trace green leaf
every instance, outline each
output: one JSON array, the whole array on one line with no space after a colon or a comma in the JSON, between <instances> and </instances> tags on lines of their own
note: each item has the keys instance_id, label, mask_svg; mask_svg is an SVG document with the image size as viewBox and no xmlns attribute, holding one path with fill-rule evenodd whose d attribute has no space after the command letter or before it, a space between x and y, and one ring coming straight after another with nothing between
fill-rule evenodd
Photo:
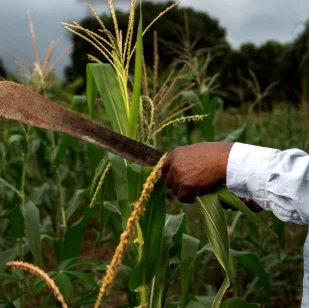
<instances>
[{"instance_id":1,"label":"green leaf","mask_svg":"<svg viewBox=\"0 0 309 308\"><path fill-rule=\"evenodd\" d=\"M130 283L130 288L132 291L137 289L139 286L148 284L154 276L156 271L159 260L158 255L160 248L165 221L165 213L166 209L165 198L165 187L163 181L161 180L156 184L149 201L146 206L146 212L140 223L143 233L144 241L142 258L140 262L133 273Z\"/></svg>"},{"instance_id":2,"label":"green leaf","mask_svg":"<svg viewBox=\"0 0 309 308\"><path fill-rule=\"evenodd\" d=\"M140 15L138 28L137 37L135 56L135 64L134 79L134 83L132 101L130 112L130 116L129 120L130 126L130 134L129 136L133 139L135 139L137 130L140 101L141 87L142 83L143 57L143 42L142 38L143 36L143 31L142 0L140 2Z\"/></svg>"},{"instance_id":3,"label":"green leaf","mask_svg":"<svg viewBox=\"0 0 309 308\"><path fill-rule=\"evenodd\" d=\"M129 287L130 280L132 276L133 270L129 267L122 264L120 264L120 265L118 268L118 273L120 278L123 285L123 289L126 293L128 298L129 304L130 304L129 307L133 307L137 306L136 299L137 292L132 292Z\"/></svg>"},{"instance_id":4,"label":"green leaf","mask_svg":"<svg viewBox=\"0 0 309 308\"><path fill-rule=\"evenodd\" d=\"M12 283L16 283L22 280L23 279L19 277L15 274L1 273L0 274L0 280L4 281L6 285L7 284Z\"/></svg>"},{"instance_id":5,"label":"green leaf","mask_svg":"<svg viewBox=\"0 0 309 308\"><path fill-rule=\"evenodd\" d=\"M220 200L232 206L247 216L247 217L258 225L272 234L277 237L277 235L263 222L240 200L237 196L232 193L225 187L221 187L217 192L219 196Z\"/></svg>"},{"instance_id":6,"label":"green leaf","mask_svg":"<svg viewBox=\"0 0 309 308\"><path fill-rule=\"evenodd\" d=\"M244 142L245 140L246 128L243 127L236 130L229 134L224 140L224 142Z\"/></svg>"},{"instance_id":7,"label":"green leaf","mask_svg":"<svg viewBox=\"0 0 309 308\"><path fill-rule=\"evenodd\" d=\"M90 166L90 170L92 175L95 175L96 169L101 161L105 154L105 153L106 152L101 149L90 144L87 144L87 151L89 164Z\"/></svg>"},{"instance_id":8,"label":"green leaf","mask_svg":"<svg viewBox=\"0 0 309 308\"><path fill-rule=\"evenodd\" d=\"M107 202L109 201L104 201L103 206L110 211L118 215L120 216L118 217L122 217L122 215L118 204L117 201L113 201Z\"/></svg>"},{"instance_id":9,"label":"green leaf","mask_svg":"<svg viewBox=\"0 0 309 308\"><path fill-rule=\"evenodd\" d=\"M108 163L108 159L109 158L105 157L98 163L98 166L96 167L94 176L92 182L90 186L91 187L95 188L97 183L99 179L102 175Z\"/></svg>"},{"instance_id":10,"label":"green leaf","mask_svg":"<svg viewBox=\"0 0 309 308\"><path fill-rule=\"evenodd\" d=\"M113 175L116 192L118 202L121 212L123 219L123 228L125 228L127 220L130 217L131 211L128 201L128 188L127 165L127 161L122 158L116 155L109 153L108 153L111 163L111 167Z\"/></svg>"},{"instance_id":11,"label":"green leaf","mask_svg":"<svg viewBox=\"0 0 309 308\"><path fill-rule=\"evenodd\" d=\"M181 280L182 302L182 307L185 307L185 303L186 303L189 290L193 290L193 276L195 263L198 249L200 242L199 240L190 236L186 234L183 234L182 246L181 257Z\"/></svg>"},{"instance_id":12,"label":"green leaf","mask_svg":"<svg viewBox=\"0 0 309 308\"><path fill-rule=\"evenodd\" d=\"M99 287L94 278L90 275L86 273L77 271L65 271L66 274L71 275L77 278L84 283L87 283L92 286L98 289Z\"/></svg>"},{"instance_id":13,"label":"green leaf","mask_svg":"<svg viewBox=\"0 0 309 308\"><path fill-rule=\"evenodd\" d=\"M12 303L22 296L28 293L24 291L19 291L17 292L11 296L10 300L11 302Z\"/></svg>"},{"instance_id":14,"label":"green leaf","mask_svg":"<svg viewBox=\"0 0 309 308\"><path fill-rule=\"evenodd\" d=\"M20 207L15 207L11 213L9 214L10 218L10 224L12 232L16 240L17 239L24 237L24 228L25 230L23 214L22 213Z\"/></svg>"},{"instance_id":15,"label":"green leaf","mask_svg":"<svg viewBox=\"0 0 309 308\"><path fill-rule=\"evenodd\" d=\"M196 198L197 203L203 215L204 225L208 239L212 247L214 253L217 259L223 268L226 274L224 281L213 302L212 308L219 308L221 304L222 298L230 283L228 275L229 269L228 263L229 253L229 248L227 228L226 222L223 210L217 193L213 192Z\"/></svg>"},{"instance_id":16,"label":"green leaf","mask_svg":"<svg viewBox=\"0 0 309 308\"><path fill-rule=\"evenodd\" d=\"M61 134L61 141L59 146L57 146L56 152L54 158L54 164L58 166L62 161L65 156L65 153L71 144L76 142L76 139L72 137L65 134Z\"/></svg>"},{"instance_id":17,"label":"green leaf","mask_svg":"<svg viewBox=\"0 0 309 308\"><path fill-rule=\"evenodd\" d=\"M54 278L54 280L65 300L66 302L72 293L72 284L69 278L65 273L61 272L59 272Z\"/></svg>"},{"instance_id":18,"label":"green leaf","mask_svg":"<svg viewBox=\"0 0 309 308\"><path fill-rule=\"evenodd\" d=\"M90 118L93 119L94 106L98 93L98 88L95 82L95 80L91 69L89 65L89 63L86 67L86 95L88 103L89 112L90 114Z\"/></svg>"},{"instance_id":19,"label":"green leaf","mask_svg":"<svg viewBox=\"0 0 309 308\"><path fill-rule=\"evenodd\" d=\"M25 137L21 135L17 134L13 135L8 138L8 144L10 145L16 142L19 143L24 141L25 139Z\"/></svg>"},{"instance_id":20,"label":"green leaf","mask_svg":"<svg viewBox=\"0 0 309 308\"><path fill-rule=\"evenodd\" d=\"M173 238L179 231L183 231L186 229L182 227L186 224L186 214L180 214L178 215L166 215L165 224L161 244L159 262L155 276L152 281L148 293L148 308L160 308L164 306L164 293L166 286L167 277L169 266L170 249L174 246ZM180 236L182 237L183 232L179 232L182 234Z\"/></svg>"},{"instance_id":21,"label":"green leaf","mask_svg":"<svg viewBox=\"0 0 309 308\"><path fill-rule=\"evenodd\" d=\"M78 112L82 112L84 111L84 107L88 101L86 96L82 95L74 95L72 99L72 108L73 110ZM95 97L97 94L96 92Z\"/></svg>"},{"instance_id":22,"label":"green leaf","mask_svg":"<svg viewBox=\"0 0 309 308\"><path fill-rule=\"evenodd\" d=\"M15 247L8 249L4 251L1 251L0 256L0 272L3 271L6 266L6 263L13 260L18 256L19 256L20 251L20 247L19 246L15 246ZM26 245L23 245L23 251L25 252Z\"/></svg>"},{"instance_id":23,"label":"green leaf","mask_svg":"<svg viewBox=\"0 0 309 308\"><path fill-rule=\"evenodd\" d=\"M66 259L62 261L58 264L58 271L63 271L73 266L74 268L77 261L77 258L75 257L72 258Z\"/></svg>"},{"instance_id":24,"label":"green leaf","mask_svg":"<svg viewBox=\"0 0 309 308\"><path fill-rule=\"evenodd\" d=\"M230 257L235 258L239 261L238 262L245 266L254 270L259 278L261 284L263 288L266 298L266 300L268 307L271 307L270 301L271 297L271 286L270 284L268 275L263 266L259 260L256 255L250 253L244 252L240 252L230 249Z\"/></svg>"},{"instance_id":25,"label":"green leaf","mask_svg":"<svg viewBox=\"0 0 309 308\"><path fill-rule=\"evenodd\" d=\"M5 304L9 304L10 302L10 301L4 294L0 294L0 303ZM6 306L4 307L8 307L10 306Z\"/></svg>"},{"instance_id":26,"label":"green leaf","mask_svg":"<svg viewBox=\"0 0 309 308\"><path fill-rule=\"evenodd\" d=\"M194 301L190 301L188 305L187 304L186 308L207 308L207 306L206 306L201 303Z\"/></svg>"},{"instance_id":27,"label":"green leaf","mask_svg":"<svg viewBox=\"0 0 309 308\"><path fill-rule=\"evenodd\" d=\"M128 199L130 204L136 202L139 198L142 186L142 171L143 167L135 164L132 164L127 166L127 172L129 181L128 182Z\"/></svg>"},{"instance_id":28,"label":"green leaf","mask_svg":"<svg viewBox=\"0 0 309 308\"><path fill-rule=\"evenodd\" d=\"M261 306L258 304L252 304L245 301L239 298L231 298L229 299L224 301L222 304L221 308L257 308Z\"/></svg>"},{"instance_id":29,"label":"green leaf","mask_svg":"<svg viewBox=\"0 0 309 308\"><path fill-rule=\"evenodd\" d=\"M216 296L195 296L194 299L208 307L211 307L211 305L215 297Z\"/></svg>"},{"instance_id":30,"label":"green leaf","mask_svg":"<svg viewBox=\"0 0 309 308\"><path fill-rule=\"evenodd\" d=\"M35 205L30 201L21 208L24 219L25 225L25 233L29 246L29 247L34 259L34 264L41 268L43 267L42 252L40 232L40 218L39 211Z\"/></svg>"},{"instance_id":31,"label":"green leaf","mask_svg":"<svg viewBox=\"0 0 309 308\"><path fill-rule=\"evenodd\" d=\"M85 194L85 189L79 189L77 190L76 190L66 209L65 208L66 216L66 220L68 221L69 219L75 212L81 204L81 201Z\"/></svg>"},{"instance_id":32,"label":"green leaf","mask_svg":"<svg viewBox=\"0 0 309 308\"><path fill-rule=\"evenodd\" d=\"M35 296L41 292L45 287L46 286L45 281L41 278L37 278L31 288L33 293Z\"/></svg>"},{"instance_id":33,"label":"green leaf","mask_svg":"<svg viewBox=\"0 0 309 308\"><path fill-rule=\"evenodd\" d=\"M247 252L236 251L232 249L229 249L229 256L230 258L234 258L238 260L238 262L245 266L254 270L259 278L261 284L264 290L268 307L270 307L271 286L270 284L268 275L264 268L262 264L257 257L257 256L251 253ZM213 252L212 248L210 244L207 244L198 251L197 255L199 256L206 251Z\"/></svg>"},{"instance_id":34,"label":"green leaf","mask_svg":"<svg viewBox=\"0 0 309 308\"><path fill-rule=\"evenodd\" d=\"M90 104L90 108L93 108L93 104L94 102L93 97L95 92L94 87L97 87L103 102L106 112L107 116L111 123L113 130L124 135L129 136L129 125L128 116L126 112L125 103L123 97L121 93L121 89L113 67L109 64L103 64L91 63L87 65L87 70L94 80L90 79L89 84L89 89L87 89L87 98L89 97ZM90 94L88 96L88 90ZM87 88L88 86L88 81L87 82Z\"/></svg>"},{"instance_id":35,"label":"green leaf","mask_svg":"<svg viewBox=\"0 0 309 308\"><path fill-rule=\"evenodd\" d=\"M160 259L155 276L151 282L148 293L148 308L159 308L164 307L164 302L165 300L164 295L165 289L167 286L166 282L167 280L167 276L169 268L169 256L170 256L168 247L166 247L160 255ZM162 248L161 246L161 250L162 252Z\"/></svg>"},{"instance_id":36,"label":"green leaf","mask_svg":"<svg viewBox=\"0 0 309 308\"><path fill-rule=\"evenodd\" d=\"M83 244L84 235L86 230L86 224L89 219L93 216L97 208L97 206L95 206L91 208L87 208L84 215L80 221L66 230L62 247L61 256L61 260L78 257L80 252L80 250Z\"/></svg>"},{"instance_id":37,"label":"green leaf","mask_svg":"<svg viewBox=\"0 0 309 308\"><path fill-rule=\"evenodd\" d=\"M14 192L21 198L22 195L23 194L12 185L2 178L0 176L0 183L2 184L6 187Z\"/></svg>"}]
</instances>

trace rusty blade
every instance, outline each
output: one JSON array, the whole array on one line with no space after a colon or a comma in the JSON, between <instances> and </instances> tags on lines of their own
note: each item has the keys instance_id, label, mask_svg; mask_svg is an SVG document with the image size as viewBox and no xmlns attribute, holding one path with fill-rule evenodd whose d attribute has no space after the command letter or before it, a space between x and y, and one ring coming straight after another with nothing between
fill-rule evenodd
<instances>
[{"instance_id":1,"label":"rusty blade","mask_svg":"<svg viewBox=\"0 0 309 308\"><path fill-rule=\"evenodd\" d=\"M51 130L66 134L74 137L101 148L143 166L154 166L159 160L162 157L163 153L151 147L131 139L106 128L90 121L66 109L23 86L12 82L2 81L0 84L0 116L6 118L16 120L35 127Z\"/></svg>"}]
</instances>

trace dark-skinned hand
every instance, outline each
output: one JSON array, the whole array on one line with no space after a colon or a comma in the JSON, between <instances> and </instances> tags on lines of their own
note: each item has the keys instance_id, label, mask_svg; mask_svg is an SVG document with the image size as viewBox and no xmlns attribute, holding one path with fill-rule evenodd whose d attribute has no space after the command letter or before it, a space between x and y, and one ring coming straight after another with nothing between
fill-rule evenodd
<instances>
[{"instance_id":1,"label":"dark-skinned hand","mask_svg":"<svg viewBox=\"0 0 309 308\"><path fill-rule=\"evenodd\" d=\"M162 168L162 175L165 181L167 188L172 189L173 194L177 197L179 201L186 203L194 203L196 196L201 195L215 189L221 185L226 183L226 178L228 159L233 143L215 142L210 143L206 142L176 148L167 158ZM247 198L241 200L253 211L256 212L263 210L254 200ZM228 204L223 204L223 208L228 208Z\"/></svg>"}]
</instances>

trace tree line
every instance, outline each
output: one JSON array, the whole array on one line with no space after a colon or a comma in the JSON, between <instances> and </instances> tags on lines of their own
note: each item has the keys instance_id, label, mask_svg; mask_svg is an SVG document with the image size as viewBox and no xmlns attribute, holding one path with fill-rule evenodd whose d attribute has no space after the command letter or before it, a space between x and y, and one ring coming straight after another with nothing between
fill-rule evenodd
<instances>
[{"instance_id":1,"label":"tree line","mask_svg":"<svg viewBox=\"0 0 309 308\"><path fill-rule=\"evenodd\" d=\"M188 38L190 38L191 46L196 50L212 51L218 55L210 64L208 74L219 74L218 81L223 92L228 93L227 101L231 104L238 105L266 92L269 104L276 102L286 101L296 104L308 99L309 65L309 22L305 23L302 31L291 43L283 44L276 41L268 41L259 46L249 43L244 43L237 49L232 48L226 38L226 30L220 25L218 20L212 17L205 12L199 12L189 8L176 7L164 15L151 29L144 37L144 51L146 66L153 67L153 34L156 30L159 39L160 71L166 71L182 49L188 45ZM80 37L72 34L73 50L71 57L71 65L64 70L67 82L73 81L80 76L85 76L85 65L89 62L87 54L91 54L103 61L102 55L91 45ZM144 2L143 7L143 17L144 25L148 25L156 16L172 3L160 3ZM83 27L97 32L99 26L94 17L88 17L79 22ZM128 12L117 11L117 16L120 29L124 30L123 35L126 36L125 29L127 28ZM101 16L107 29L114 29L112 17L105 14ZM0 75L6 74L0 61ZM137 23L139 15L137 11L135 15Z\"/></svg>"}]
</instances>

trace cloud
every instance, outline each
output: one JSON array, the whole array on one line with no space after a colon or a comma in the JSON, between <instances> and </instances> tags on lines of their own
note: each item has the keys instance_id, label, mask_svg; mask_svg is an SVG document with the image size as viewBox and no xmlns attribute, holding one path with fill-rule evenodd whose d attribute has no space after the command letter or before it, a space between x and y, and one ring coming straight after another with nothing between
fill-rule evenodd
<instances>
[{"instance_id":1,"label":"cloud","mask_svg":"<svg viewBox=\"0 0 309 308\"><path fill-rule=\"evenodd\" d=\"M221 25L227 29L227 38L235 47L244 41L251 41L255 43L260 43L267 39L274 39L284 42L292 40L296 33L296 25L308 19L307 0L223 0L182 0L181 5L187 7L191 7L197 10L206 11L212 16L219 19ZM85 5L83 0L1 0L0 21L0 44L8 48L29 62L33 62L33 51L26 13L28 9L32 16L37 36L41 57L45 55L52 40L56 40L61 36L65 37L55 57L70 45L70 36L59 22L64 21L69 22L73 20L77 21L90 14ZM107 0L88 0L98 13L108 12ZM14 59L0 51L0 58L3 58L6 67L14 71ZM130 6L131 0L114 0L115 8L127 10ZM56 73L61 76L63 68L71 62L68 55L57 67ZM152 2L168 2L164 0L155 0Z\"/></svg>"}]
</instances>

